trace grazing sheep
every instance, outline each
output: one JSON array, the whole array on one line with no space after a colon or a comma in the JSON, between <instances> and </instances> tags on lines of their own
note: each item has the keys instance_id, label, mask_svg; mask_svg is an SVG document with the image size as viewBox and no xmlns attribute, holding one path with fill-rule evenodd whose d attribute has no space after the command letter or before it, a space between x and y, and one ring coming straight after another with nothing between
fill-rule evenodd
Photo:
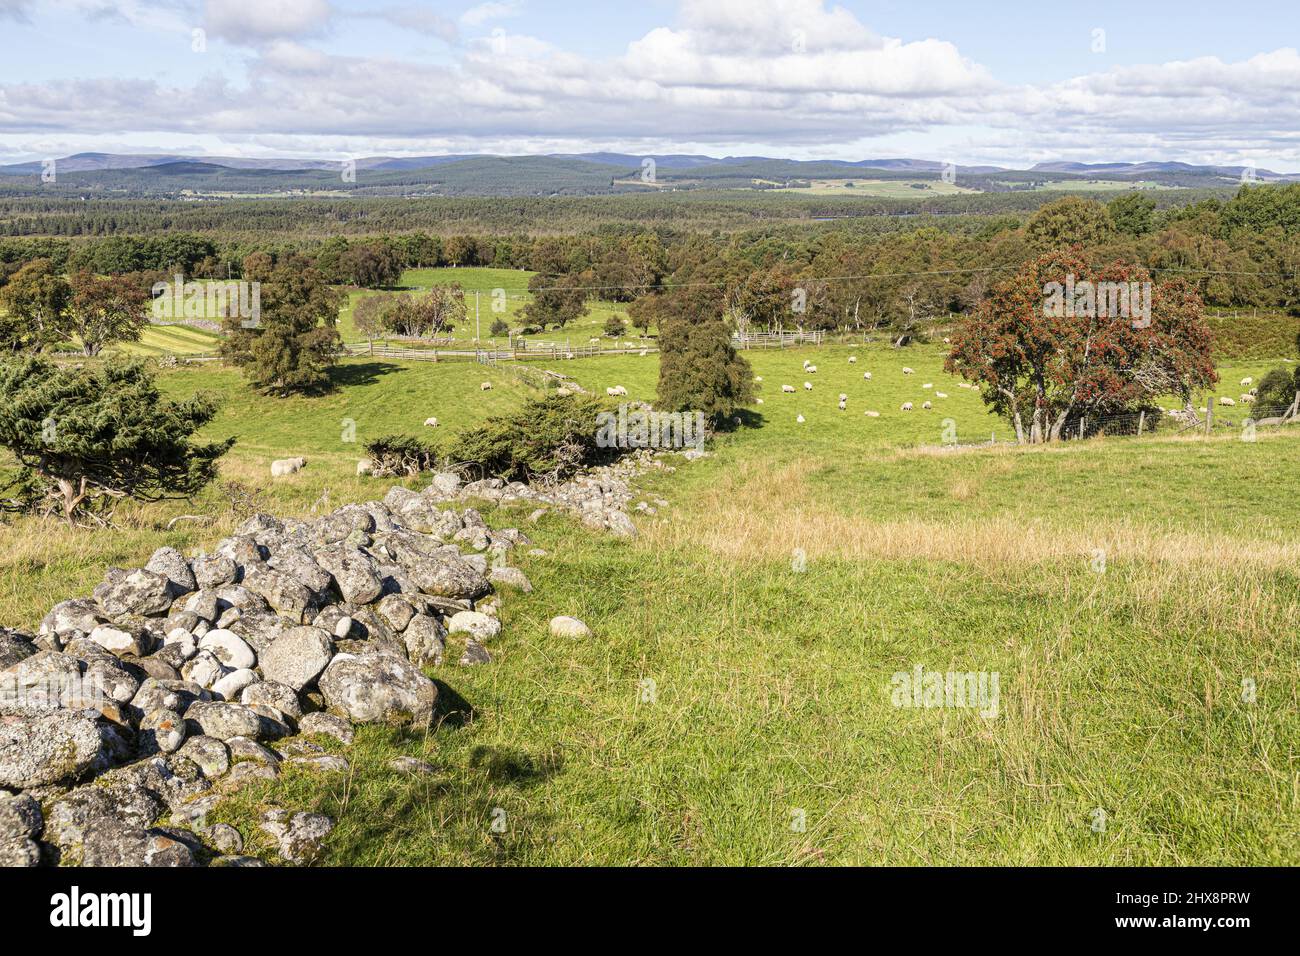
<instances>
[{"instance_id":1,"label":"grazing sheep","mask_svg":"<svg viewBox=\"0 0 1300 956\"><path fill-rule=\"evenodd\" d=\"M424 422L424 426L429 427L438 427L439 423L436 417L429 417Z\"/></svg>"},{"instance_id":2,"label":"grazing sheep","mask_svg":"<svg viewBox=\"0 0 1300 956\"><path fill-rule=\"evenodd\" d=\"M794 393L796 390L794 386L786 384L787 385L782 385L782 393Z\"/></svg>"},{"instance_id":3,"label":"grazing sheep","mask_svg":"<svg viewBox=\"0 0 1300 956\"><path fill-rule=\"evenodd\" d=\"M931 409L933 404L929 401L925 401L922 406L923 409Z\"/></svg>"},{"instance_id":4,"label":"grazing sheep","mask_svg":"<svg viewBox=\"0 0 1300 956\"><path fill-rule=\"evenodd\" d=\"M1236 404L1234 400L1226 396L1219 398L1219 404L1222 406L1233 406Z\"/></svg>"},{"instance_id":5,"label":"grazing sheep","mask_svg":"<svg viewBox=\"0 0 1300 956\"><path fill-rule=\"evenodd\" d=\"M922 386L923 389L929 389L933 388L933 383L924 383Z\"/></svg>"},{"instance_id":6,"label":"grazing sheep","mask_svg":"<svg viewBox=\"0 0 1300 956\"><path fill-rule=\"evenodd\" d=\"M848 361L849 364L856 364L857 359L856 356L849 356Z\"/></svg>"},{"instance_id":7,"label":"grazing sheep","mask_svg":"<svg viewBox=\"0 0 1300 956\"><path fill-rule=\"evenodd\" d=\"M1258 387L1253 387L1249 390L1249 394L1253 396L1258 396Z\"/></svg>"},{"instance_id":8,"label":"grazing sheep","mask_svg":"<svg viewBox=\"0 0 1300 956\"><path fill-rule=\"evenodd\" d=\"M901 405L901 411L913 411L913 402L906 402Z\"/></svg>"},{"instance_id":9,"label":"grazing sheep","mask_svg":"<svg viewBox=\"0 0 1300 956\"><path fill-rule=\"evenodd\" d=\"M868 417L876 418L880 417L880 412L872 410L867 410L864 414Z\"/></svg>"},{"instance_id":10,"label":"grazing sheep","mask_svg":"<svg viewBox=\"0 0 1300 956\"><path fill-rule=\"evenodd\" d=\"M810 367L811 363L809 360L805 359L802 364L802 368L806 371Z\"/></svg>"},{"instance_id":11,"label":"grazing sheep","mask_svg":"<svg viewBox=\"0 0 1300 956\"><path fill-rule=\"evenodd\" d=\"M838 404L838 408L841 412L846 410L846 402L841 400Z\"/></svg>"},{"instance_id":12,"label":"grazing sheep","mask_svg":"<svg viewBox=\"0 0 1300 956\"><path fill-rule=\"evenodd\" d=\"M902 372L905 375L909 375L914 374L914 370L909 367L903 367Z\"/></svg>"},{"instance_id":13,"label":"grazing sheep","mask_svg":"<svg viewBox=\"0 0 1300 956\"><path fill-rule=\"evenodd\" d=\"M362 459L357 462L356 469L357 476L372 474L374 466L373 460L369 459Z\"/></svg>"},{"instance_id":14,"label":"grazing sheep","mask_svg":"<svg viewBox=\"0 0 1300 956\"><path fill-rule=\"evenodd\" d=\"M756 403L760 405L764 403L764 400L761 398L756 398Z\"/></svg>"},{"instance_id":15,"label":"grazing sheep","mask_svg":"<svg viewBox=\"0 0 1300 956\"><path fill-rule=\"evenodd\" d=\"M614 397L618 395L618 390L613 387L607 387L606 390L607 396Z\"/></svg>"},{"instance_id":16,"label":"grazing sheep","mask_svg":"<svg viewBox=\"0 0 1300 956\"><path fill-rule=\"evenodd\" d=\"M804 386L805 390L812 390L813 386L812 386L811 382L805 381Z\"/></svg>"},{"instance_id":17,"label":"grazing sheep","mask_svg":"<svg viewBox=\"0 0 1300 956\"><path fill-rule=\"evenodd\" d=\"M805 419L803 415L799 414L796 419L797 423L804 423Z\"/></svg>"},{"instance_id":18,"label":"grazing sheep","mask_svg":"<svg viewBox=\"0 0 1300 956\"><path fill-rule=\"evenodd\" d=\"M847 401L848 396L844 393L840 393L838 399L841 403Z\"/></svg>"},{"instance_id":19,"label":"grazing sheep","mask_svg":"<svg viewBox=\"0 0 1300 956\"><path fill-rule=\"evenodd\" d=\"M1244 404L1250 404L1255 402L1255 396L1250 394L1244 394L1240 396L1240 401Z\"/></svg>"},{"instance_id":20,"label":"grazing sheep","mask_svg":"<svg viewBox=\"0 0 1300 956\"><path fill-rule=\"evenodd\" d=\"M271 473L272 477L281 477L291 475L302 469L305 465L307 460L302 457L280 460L274 460L271 464Z\"/></svg>"},{"instance_id":21,"label":"grazing sheep","mask_svg":"<svg viewBox=\"0 0 1300 956\"><path fill-rule=\"evenodd\" d=\"M1240 383L1241 387L1247 387L1253 384L1253 377L1248 376L1242 379Z\"/></svg>"},{"instance_id":22,"label":"grazing sheep","mask_svg":"<svg viewBox=\"0 0 1300 956\"><path fill-rule=\"evenodd\" d=\"M492 385L489 381L485 381L480 384L480 389L484 391L492 389Z\"/></svg>"},{"instance_id":23,"label":"grazing sheep","mask_svg":"<svg viewBox=\"0 0 1300 956\"><path fill-rule=\"evenodd\" d=\"M863 376L864 380L872 380L872 374L870 371L866 371Z\"/></svg>"},{"instance_id":24,"label":"grazing sheep","mask_svg":"<svg viewBox=\"0 0 1300 956\"><path fill-rule=\"evenodd\" d=\"M817 372L817 365L809 365L806 370L808 373L812 374Z\"/></svg>"},{"instance_id":25,"label":"grazing sheep","mask_svg":"<svg viewBox=\"0 0 1300 956\"><path fill-rule=\"evenodd\" d=\"M753 379L757 383L761 383L763 380L762 376L757 376Z\"/></svg>"},{"instance_id":26,"label":"grazing sheep","mask_svg":"<svg viewBox=\"0 0 1300 956\"><path fill-rule=\"evenodd\" d=\"M936 392L936 397L941 399L945 399L948 397L947 393L940 392Z\"/></svg>"},{"instance_id":27,"label":"grazing sheep","mask_svg":"<svg viewBox=\"0 0 1300 956\"><path fill-rule=\"evenodd\" d=\"M945 336L944 338L943 336L943 343L946 344L950 344L950 337Z\"/></svg>"},{"instance_id":28,"label":"grazing sheep","mask_svg":"<svg viewBox=\"0 0 1300 956\"><path fill-rule=\"evenodd\" d=\"M589 339L589 344L595 344L600 343L601 339L598 337L594 337Z\"/></svg>"}]
</instances>

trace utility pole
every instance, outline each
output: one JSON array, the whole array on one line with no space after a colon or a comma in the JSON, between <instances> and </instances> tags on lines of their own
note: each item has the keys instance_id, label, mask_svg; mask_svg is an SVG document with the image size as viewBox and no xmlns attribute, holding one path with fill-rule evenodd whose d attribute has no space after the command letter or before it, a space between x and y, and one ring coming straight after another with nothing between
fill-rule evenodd
<instances>
[{"instance_id":1,"label":"utility pole","mask_svg":"<svg viewBox=\"0 0 1300 956\"><path fill-rule=\"evenodd\" d=\"M475 295L475 308L476 330L476 341L481 341L480 316L479 303L480 305L480 292L476 290Z\"/></svg>"}]
</instances>

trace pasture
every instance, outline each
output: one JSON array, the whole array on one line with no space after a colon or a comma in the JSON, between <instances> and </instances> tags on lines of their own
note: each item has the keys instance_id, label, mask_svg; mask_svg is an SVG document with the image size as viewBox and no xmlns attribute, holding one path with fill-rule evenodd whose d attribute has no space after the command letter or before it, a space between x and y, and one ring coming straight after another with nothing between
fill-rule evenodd
<instances>
[{"instance_id":1,"label":"pasture","mask_svg":"<svg viewBox=\"0 0 1300 956\"><path fill-rule=\"evenodd\" d=\"M1300 547L1295 540L1300 429L1243 442L1233 433L1076 441L1045 448L938 449L945 417L965 440L1011 437L974 394L943 373L938 346L748 351L763 401L703 459L642 480L642 499L670 501L653 516L638 515L639 538L616 541L553 513L532 526L523 511L484 509L491 524L524 526L546 557L516 557L537 590L506 596L493 665L439 669L443 723L428 735L362 726L346 778L287 771L278 781L255 784L219 810L266 850L249 818L266 802L322 811L337 820L326 864L1300 864ZM360 443L387 431L429 435L420 422L432 414L451 430L517 404L530 389L500 367L351 360L338 368L336 392L316 398L258 398L232 370L190 366L161 375L169 394L216 393L224 402L210 433L239 437L221 472L262 495L265 509L285 515L381 496L394 481L354 476ZM236 522L216 487L196 501L123 507L117 529L74 533L24 518L7 527L0 562L0 625L32 627L54 598L89 591L108 564L139 565L162 543L190 549L214 542ZM893 706L891 678L915 668L1000 674L999 713ZM556 367L596 392L621 383L634 399L653 399L658 358L631 355L572 361ZM546 621L557 613L581 616L596 632L592 640L565 644L547 635ZM1225 395L1279 362L1261 361L1222 367ZM436 775L410 778L387 768L399 753L433 762ZM305 471L271 482L270 459L306 455ZM180 512L213 515L212 525L163 526Z\"/></svg>"}]
</instances>

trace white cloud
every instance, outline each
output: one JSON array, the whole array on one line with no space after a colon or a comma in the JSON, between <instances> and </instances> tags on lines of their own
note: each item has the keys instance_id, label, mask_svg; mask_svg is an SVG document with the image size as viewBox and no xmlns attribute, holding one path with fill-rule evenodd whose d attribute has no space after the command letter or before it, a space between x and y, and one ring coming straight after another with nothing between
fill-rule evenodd
<instances>
[{"instance_id":1,"label":"white cloud","mask_svg":"<svg viewBox=\"0 0 1300 956\"><path fill-rule=\"evenodd\" d=\"M477 27L487 23L520 15L522 11L522 3L517 0L491 0L470 8L463 13L459 19L462 24L468 27Z\"/></svg>"},{"instance_id":2,"label":"white cloud","mask_svg":"<svg viewBox=\"0 0 1300 956\"><path fill-rule=\"evenodd\" d=\"M297 38L319 34L328 26L334 12L328 0L205 0L205 25L210 34L240 45L256 45L272 39Z\"/></svg>"}]
</instances>

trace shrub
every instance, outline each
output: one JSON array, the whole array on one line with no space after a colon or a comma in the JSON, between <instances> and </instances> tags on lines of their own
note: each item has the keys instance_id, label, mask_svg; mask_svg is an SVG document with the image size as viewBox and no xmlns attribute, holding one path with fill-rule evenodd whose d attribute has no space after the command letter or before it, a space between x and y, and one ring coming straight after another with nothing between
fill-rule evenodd
<instances>
[{"instance_id":1,"label":"shrub","mask_svg":"<svg viewBox=\"0 0 1300 956\"><path fill-rule=\"evenodd\" d=\"M364 449L374 465L372 474L379 477L413 476L436 467L437 451L414 437L394 434L380 437L366 444Z\"/></svg>"},{"instance_id":2,"label":"shrub","mask_svg":"<svg viewBox=\"0 0 1300 956\"><path fill-rule=\"evenodd\" d=\"M506 335L509 331L509 325L503 318L497 318L492 323L490 327L490 333L494 336L501 336Z\"/></svg>"},{"instance_id":3,"label":"shrub","mask_svg":"<svg viewBox=\"0 0 1300 956\"><path fill-rule=\"evenodd\" d=\"M1285 367L1277 367L1266 374L1259 384L1255 405L1255 416L1261 418L1279 415L1294 402L1296 393L1300 388L1300 366L1293 372Z\"/></svg>"},{"instance_id":4,"label":"shrub","mask_svg":"<svg viewBox=\"0 0 1300 956\"><path fill-rule=\"evenodd\" d=\"M597 444L597 415L602 409L601 403L590 395L549 396L529 400L517 411L489 418L480 425L461 431L449 445L447 451L451 461L467 467L483 476L525 481L537 479L563 480L584 466L596 464L617 456L617 449L601 449Z\"/></svg>"}]
</instances>

